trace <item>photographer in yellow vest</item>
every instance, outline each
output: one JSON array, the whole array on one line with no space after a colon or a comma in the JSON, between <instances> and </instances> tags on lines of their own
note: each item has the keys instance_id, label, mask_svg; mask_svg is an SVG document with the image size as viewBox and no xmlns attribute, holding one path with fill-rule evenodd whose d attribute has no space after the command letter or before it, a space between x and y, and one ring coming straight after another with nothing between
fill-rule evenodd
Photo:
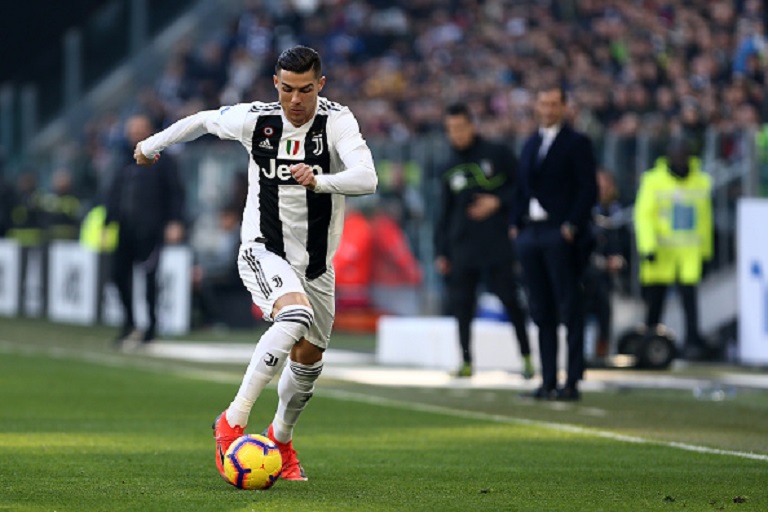
<instances>
[{"instance_id":1,"label":"photographer in yellow vest","mask_svg":"<svg viewBox=\"0 0 768 512\"><path fill-rule=\"evenodd\" d=\"M660 157L653 168L643 174L635 203L634 218L637 248L640 261L640 279L647 308L646 325L651 330L657 329L660 323L667 291L670 285L677 285L681 298L685 316L684 358L694 360L708 359L711 355L699 332L697 286L701 280L703 263L711 259L713 250L713 230L710 177L701 170L700 159L692 155L688 144L682 140L675 140L669 145L666 157Z\"/></svg>"}]
</instances>

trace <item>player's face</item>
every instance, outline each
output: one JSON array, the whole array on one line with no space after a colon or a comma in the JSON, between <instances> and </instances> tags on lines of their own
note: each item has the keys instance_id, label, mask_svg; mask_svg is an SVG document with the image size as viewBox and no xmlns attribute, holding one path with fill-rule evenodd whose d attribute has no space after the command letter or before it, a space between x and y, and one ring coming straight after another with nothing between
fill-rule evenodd
<instances>
[{"instance_id":1,"label":"player's face","mask_svg":"<svg viewBox=\"0 0 768 512\"><path fill-rule=\"evenodd\" d=\"M554 89L550 90L545 90L538 92L536 99L535 108L540 124L544 127L551 127L561 122L565 113L565 102L559 89Z\"/></svg>"},{"instance_id":2,"label":"player's face","mask_svg":"<svg viewBox=\"0 0 768 512\"><path fill-rule=\"evenodd\" d=\"M302 73L280 70L278 75L273 76L274 83L279 95L279 101L286 117L294 126L302 126L310 120L315 113L319 93L323 88L325 81L325 77L316 78L312 70Z\"/></svg>"},{"instance_id":3,"label":"player's face","mask_svg":"<svg viewBox=\"0 0 768 512\"><path fill-rule=\"evenodd\" d=\"M450 115L445 118L444 123L447 137L451 145L455 148L461 150L470 146L474 138L474 127L471 121L465 115Z\"/></svg>"}]
</instances>

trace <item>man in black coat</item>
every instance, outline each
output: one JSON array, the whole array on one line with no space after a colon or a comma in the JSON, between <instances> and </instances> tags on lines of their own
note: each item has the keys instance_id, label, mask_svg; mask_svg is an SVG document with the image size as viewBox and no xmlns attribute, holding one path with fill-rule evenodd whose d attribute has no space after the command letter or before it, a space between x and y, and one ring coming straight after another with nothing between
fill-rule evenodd
<instances>
[{"instance_id":1,"label":"man in black coat","mask_svg":"<svg viewBox=\"0 0 768 512\"><path fill-rule=\"evenodd\" d=\"M565 122L566 104L565 92L559 86L545 86L535 94L535 109L541 127L527 139L521 153L519 179L510 233L516 240L528 293L531 316L539 329L539 343L542 371L542 385L531 395L537 399L579 400L578 382L583 378L584 360L584 320L581 275L591 250L592 238L590 226L592 209L596 202L596 163L591 144L586 136L577 132ZM558 387L557 371L558 327L560 323L566 324L568 350L567 379L563 388Z\"/></svg>"},{"instance_id":2,"label":"man in black coat","mask_svg":"<svg viewBox=\"0 0 768 512\"><path fill-rule=\"evenodd\" d=\"M165 155L155 166L148 167L130 163L117 170L108 195L106 225L115 220L119 225L118 243L113 255L111 273L118 291L123 311L123 326L116 341L121 343L134 334L135 324L133 308L133 264L139 263L146 276L146 296L149 324L142 336L142 342L150 342L155 338L157 326L157 274L160 252L164 242L171 244L179 243L183 236L183 215L184 193L175 162L169 155ZM153 128L148 116L136 115L126 121L126 136L132 147L152 134Z\"/></svg>"},{"instance_id":3,"label":"man in black coat","mask_svg":"<svg viewBox=\"0 0 768 512\"><path fill-rule=\"evenodd\" d=\"M464 377L472 375L472 357L470 345L471 322L475 315L478 283L484 277L488 287L501 301L514 326L524 364L523 375L527 378L532 377L533 369L526 326L526 314L517 294L519 286L514 271L515 257L508 231L508 221L514 194L516 160L513 153L505 146L487 141L477 135L466 104L456 104L448 108L444 123L452 150L441 180L441 210L435 233L436 255L435 265L438 272L446 277L451 313L457 318L463 363L457 375Z\"/></svg>"}]
</instances>

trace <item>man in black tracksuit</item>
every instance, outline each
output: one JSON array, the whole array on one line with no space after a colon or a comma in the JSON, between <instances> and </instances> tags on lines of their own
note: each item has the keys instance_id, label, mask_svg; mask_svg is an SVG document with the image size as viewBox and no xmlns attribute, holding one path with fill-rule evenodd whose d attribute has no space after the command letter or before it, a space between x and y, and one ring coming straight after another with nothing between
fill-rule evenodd
<instances>
[{"instance_id":1,"label":"man in black tracksuit","mask_svg":"<svg viewBox=\"0 0 768 512\"><path fill-rule=\"evenodd\" d=\"M437 271L446 277L451 313L457 318L463 361L458 376L470 376L472 372L472 357L470 345L471 322L475 314L479 281L483 277L489 289L498 296L514 326L524 364L524 377L531 378L533 371L526 325L526 314L519 300L518 285L514 269L514 251L508 232L508 223L514 191L515 156L507 147L483 139L477 135L467 106L463 104L449 106L444 121L446 131L452 150L446 169L442 175L441 208L435 235Z\"/></svg>"},{"instance_id":2,"label":"man in black tracksuit","mask_svg":"<svg viewBox=\"0 0 768 512\"><path fill-rule=\"evenodd\" d=\"M157 327L157 274L160 251L164 242L172 244L180 242L183 236L183 227L182 223L184 194L175 162L169 155L164 155L162 159L150 167L130 163L117 170L108 195L106 225L117 220L119 227L118 243L113 256L111 273L119 294L124 316L124 322L117 341L122 342L131 337L135 330L132 281L134 263L139 263L146 276L146 296L149 324L141 339L145 343L154 340ZM152 134L153 130L149 118L138 114L126 121L126 136L132 147Z\"/></svg>"}]
</instances>

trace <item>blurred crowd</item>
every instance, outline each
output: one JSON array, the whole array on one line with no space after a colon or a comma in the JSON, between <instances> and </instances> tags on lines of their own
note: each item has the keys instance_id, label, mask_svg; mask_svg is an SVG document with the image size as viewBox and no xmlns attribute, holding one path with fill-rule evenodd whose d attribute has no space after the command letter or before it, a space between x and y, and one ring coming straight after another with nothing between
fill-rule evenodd
<instances>
[{"instance_id":1,"label":"blurred crowd","mask_svg":"<svg viewBox=\"0 0 768 512\"><path fill-rule=\"evenodd\" d=\"M72 193L88 202L104 190L114 169L125 164L132 154L124 136L124 119L138 111L149 115L158 129L190 113L237 102L277 98L271 80L275 58L281 49L296 42L314 47L323 55L328 81L324 94L349 105L358 117L364 135L371 140L406 141L417 135L439 132L445 106L458 99L469 103L482 135L518 141L534 128L531 90L544 81L560 80L570 94L573 123L598 143L608 131L631 137L641 132L662 137L685 134L700 151L709 125L726 134L759 127L768 116L765 76L768 63L765 8L761 0L635 0L623 2L604 0L454 0L450 1L310 0L283 2L272 0L245 0L242 11L226 27L204 39L179 43L153 83L149 84L121 111L101 112L85 125L78 141L61 160L69 167ZM718 150L726 159L739 153L738 137L724 137ZM9 212L0 215L0 223L9 221Z\"/></svg>"},{"instance_id":2,"label":"blurred crowd","mask_svg":"<svg viewBox=\"0 0 768 512\"><path fill-rule=\"evenodd\" d=\"M764 3L758 0L639 0L620 2L604 0L557 0L530 2L496 0L412 1L348 0L311 0L296 2L251 0L229 26L205 40L180 42L154 83L145 87L125 112L103 113L87 124L82 135L86 154L74 159L90 192L114 160L112 151L123 144L121 122L135 110L150 114L158 128L199 110L256 99L269 100L275 97L271 79L275 58L281 49L296 42L317 48L323 56L329 81L324 93L352 107L367 138L403 141L415 135L439 131L445 106L458 98L469 103L484 135L496 138L521 138L534 127L529 91L545 80L559 79L570 93L574 124L599 142L607 130L629 137L641 132L662 137L684 134L702 148L707 125L725 134L758 127L768 114L765 80L768 57ZM727 158L740 151L734 138L725 137L719 152Z\"/></svg>"}]
</instances>

